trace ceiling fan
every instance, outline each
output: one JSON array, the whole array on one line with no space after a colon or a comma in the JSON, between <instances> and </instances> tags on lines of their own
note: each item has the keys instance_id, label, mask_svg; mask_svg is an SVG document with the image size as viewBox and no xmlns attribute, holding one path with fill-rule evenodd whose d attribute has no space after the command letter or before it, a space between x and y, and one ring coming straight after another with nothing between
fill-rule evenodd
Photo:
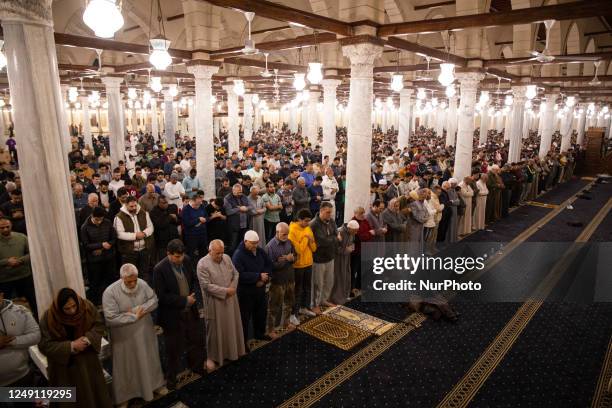
<instances>
[{"instance_id":1,"label":"ceiling fan","mask_svg":"<svg viewBox=\"0 0 612 408\"><path fill-rule=\"evenodd\" d=\"M268 69L268 57L269 53L265 52L264 51L265 61L265 70L260 73L261 76L265 78L268 78L272 76L272 74Z\"/></svg>"},{"instance_id":2,"label":"ceiling fan","mask_svg":"<svg viewBox=\"0 0 612 408\"><path fill-rule=\"evenodd\" d=\"M595 72L594 77L588 84L591 86L596 86L601 85L601 81L599 80L597 76L598 74L598 69L602 61L600 60L598 60L593 63L595 67Z\"/></svg>"},{"instance_id":3,"label":"ceiling fan","mask_svg":"<svg viewBox=\"0 0 612 408\"><path fill-rule=\"evenodd\" d=\"M416 80L429 81L433 80L429 73L430 68L430 64L432 57L427 55L421 55L426 59L427 63L427 68L423 76L416 75L415 78Z\"/></svg>"},{"instance_id":4,"label":"ceiling fan","mask_svg":"<svg viewBox=\"0 0 612 408\"><path fill-rule=\"evenodd\" d=\"M245 47L240 51L246 55L251 55L259 53L256 47L255 49L255 43L251 36L251 24L254 18L255 14L254 12L245 12L245 17L248 22L248 38L245 42Z\"/></svg>"},{"instance_id":5,"label":"ceiling fan","mask_svg":"<svg viewBox=\"0 0 612 408\"><path fill-rule=\"evenodd\" d=\"M512 64L518 63L522 63L528 61L536 61L542 63L550 63L554 61L561 61L571 63L577 63L585 61L596 61L600 59L600 57L583 57L561 56L557 56L551 55L549 50L550 30L556 21L554 20L545 20L544 23L546 30L546 41L544 50L541 52L534 50L529 53L534 56L531 58L514 61L510 62Z\"/></svg>"}]
</instances>

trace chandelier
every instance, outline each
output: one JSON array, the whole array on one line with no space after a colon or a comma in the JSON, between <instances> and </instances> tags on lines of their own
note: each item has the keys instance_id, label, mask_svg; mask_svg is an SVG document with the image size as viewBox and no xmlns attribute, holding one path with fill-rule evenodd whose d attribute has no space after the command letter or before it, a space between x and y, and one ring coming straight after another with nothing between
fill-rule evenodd
<instances>
[{"instance_id":1,"label":"chandelier","mask_svg":"<svg viewBox=\"0 0 612 408\"><path fill-rule=\"evenodd\" d=\"M305 87L306 85L304 77L305 77L304 73L295 73L294 76L293 87L294 87L296 91L302 91Z\"/></svg>"},{"instance_id":2,"label":"chandelier","mask_svg":"<svg viewBox=\"0 0 612 408\"><path fill-rule=\"evenodd\" d=\"M532 100L537 94L537 90L536 85L528 85L526 88L526 93L525 95L528 100Z\"/></svg>"},{"instance_id":3,"label":"chandelier","mask_svg":"<svg viewBox=\"0 0 612 408\"><path fill-rule=\"evenodd\" d=\"M456 90L454 86L454 85L450 84L452 85L447 86L445 92L446 96L449 98L451 98L455 96L456 94Z\"/></svg>"},{"instance_id":4,"label":"chandelier","mask_svg":"<svg viewBox=\"0 0 612 408\"><path fill-rule=\"evenodd\" d=\"M137 92L135 88L131 87L129 88L128 89L128 98L133 100L137 98Z\"/></svg>"},{"instance_id":5,"label":"chandelier","mask_svg":"<svg viewBox=\"0 0 612 408\"><path fill-rule=\"evenodd\" d=\"M399 74L393 74L392 77L392 81L390 85L391 90L395 92L400 92L403 88L404 87L403 82L403 75Z\"/></svg>"},{"instance_id":6,"label":"chandelier","mask_svg":"<svg viewBox=\"0 0 612 408\"><path fill-rule=\"evenodd\" d=\"M454 74L454 64L448 63L441 63L440 66L440 73L438 77L440 84L446 87L453 83L455 79Z\"/></svg>"},{"instance_id":7,"label":"chandelier","mask_svg":"<svg viewBox=\"0 0 612 408\"><path fill-rule=\"evenodd\" d=\"M173 84L171 84L168 86L168 90L171 97L172 96L173 98L177 96L179 91L177 85Z\"/></svg>"},{"instance_id":8,"label":"chandelier","mask_svg":"<svg viewBox=\"0 0 612 408\"><path fill-rule=\"evenodd\" d=\"M159 93L163 88L163 86L161 82L161 77L151 77L150 82L150 87L154 92Z\"/></svg>"},{"instance_id":9,"label":"chandelier","mask_svg":"<svg viewBox=\"0 0 612 408\"><path fill-rule=\"evenodd\" d=\"M258 94L254 94L252 97L252 104L256 105L257 104L258 104L260 100Z\"/></svg>"},{"instance_id":10,"label":"chandelier","mask_svg":"<svg viewBox=\"0 0 612 408\"><path fill-rule=\"evenodd\" d=\"M424 88L418 88L418 89L417 93L416 98L420 100L424 100L426 97L426 93Z\"/></svg>"},{"instance_id":11,"label":"chandelier","mask_svg":"<svg viewBox=\"0 0 612 408\"><path fill-rule=\"evenodd\" d=\"M162 36L159 36L154 38L149 41L151 45L152 51L149 57L150 63L158 70L164 70L172 63L172 59L168 52L169 47L171 42Z\"/></svg>"},{"instance_id":12,"label":"chandelier","mask_svg":"<svg viewBox=\"0 0 612 408\"><path fill-rule=\"evenodd\" d=\"M68 91L68 96L69 102L73 103L77 101L78 93L78 91L76 87L70 87Z\"/></svg>"},{"instance_id":13,"label":"chandelier","mask_svg":"<svg viewBox=\"0 0 612 408\"><path fill-rule=\"evenodd\" d=\"M96 36L103 38L110 38L114 36L115 32L119 30L124 24L124 20L118 7L115 0L90 0L83 14L83 20L86 25L93 30Z\"/></svg>"},{"instance_id":14,"label":"chandelier","mask_svg":"<svg viewBox=\"0 0 612 408\"><path fill-rule=\"evenodd\" d=\"M319 84L323 78L322 67L322 63L316 62L311 62L307 65L309 66L307 78L311 84Z\"/></svg>"},{"instance_id":15,"label":"chandelier","mask_svg":"<svg viewBox=\"0 0 612 408\"><path fill-rule=\"evenodd\" d=\"M239 96L243 96L245 93L245 89L243 80L237 79L238 80L234 80L234 85L233 90L235 94Z\"/></svg>"}]
</instances>

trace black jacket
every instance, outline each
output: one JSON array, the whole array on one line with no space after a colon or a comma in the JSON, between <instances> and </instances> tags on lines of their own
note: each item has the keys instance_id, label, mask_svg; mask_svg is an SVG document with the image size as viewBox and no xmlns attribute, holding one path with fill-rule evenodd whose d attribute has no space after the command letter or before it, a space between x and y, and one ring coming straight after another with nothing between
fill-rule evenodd
<instances>
[{"instance_id":1,"label":"black jacket","mask_svg":"<svg viewBox=\"0 0 612 408\"><path fill-rule=\"evenodd\" d=\"M181 312L185 310L187 303L186 297L180 296L178 284L168 257L166 257L156 265L153 272L154 284L154 289L158 297L159 305L157 312L157 323L165 330L174 331L178 330ZM183 262L183 270L189 286L189 292L194 293L200 290L195 273L191 265L191 261L187 255ZM198 319L197 303L194 303L189 309L189 313L191 313Z\"/></svg>"},{"instance_id":2,"label":"black jacket","mask_svg":"<svg viewBox=\"0 0 612 408\"><path fill-rule=\"evenodd\" d=\"M310 223L310 226L313 232L317 248L313 255L313 261L316 263L327 263L335 258L336 250L338 245L337 234L337 229L333 219L325 223L320 219L318 213Z\"/></svg>"},{"instance_id":3,"label":"black jacket","mask_svg":"<svg viewBox=\"0 0 612 408\"><path fill-rule=\"evenodd\" d=\"M154 226L154 232L155 242L158 248L165 248L168 242L179 237L178 227L181 221L178 215L178 210L176 205L172 204L167 207L166 210L162 210L159 206L153 208L149 215ZM169 214L173 214L177 215L176 222Z\"/></svg>"},{"instance_id":4,"label":"black jacket","mask_svg":"<svg viewBox=\"0 0 612 408\"><path fill-rule=\"evenodd\" d=\"M99 226L95 225L89 216L82 225L80 230L81 239L86 255L87 261L92 263L103 262L113 259L114 255L116 240L116 233L111 221L105 218ZM102 245L103 242L107 242L112 245L111 249L105 250ZM93 253L97 250L102 250L99 255Z\"/></svg>"}]
</instances>

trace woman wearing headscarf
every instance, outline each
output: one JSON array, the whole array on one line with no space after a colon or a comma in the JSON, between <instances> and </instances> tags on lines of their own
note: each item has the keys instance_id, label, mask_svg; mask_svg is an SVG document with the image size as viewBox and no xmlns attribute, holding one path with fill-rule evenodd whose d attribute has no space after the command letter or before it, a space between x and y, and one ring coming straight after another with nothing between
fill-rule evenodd
<instances>
[{"instance_id":1,"label":"woman wearing headscarf","mask_svg":"<svg viewBox=\"0 0 612 408\"><path fill-rule=\"evenodd\" d=\"M48 371L49 385L55 387L76 387L76 403L59 403L58 407L82 407L86 408L113 407L108 388L104 377L98 354L101 348L101 342L105 329L101 315L90 301L82 298L71 288L62 288L51 306L40 320L41 338L38 349L48 358Z\"/></svg>"}]
</instances>

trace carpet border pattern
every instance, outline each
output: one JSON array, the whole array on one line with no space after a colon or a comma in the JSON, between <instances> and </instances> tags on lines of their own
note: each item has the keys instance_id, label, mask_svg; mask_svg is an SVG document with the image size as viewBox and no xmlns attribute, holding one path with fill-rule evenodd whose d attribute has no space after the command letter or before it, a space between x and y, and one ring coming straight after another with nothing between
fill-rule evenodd
<instances>
[{"instance_id":1,"label":"carpet border pattern","mask_svg":"<svg viewBox=\"0 0 612 408\"><path fill-rule=\"evenodd\" d=\"M339 365L280 405L279 408L302 408L311 406L352 376L391 347L401 339L420 326L427 319L424 315L419 313L415 313L408 317L404 323L398 323L390 330L344 361Z\"/></svg>"},{"instance_id":2,"label":"carpet border pattern","mask_svg":"<svg viewBox=\"0 0 612 408\"><path fill-rule=\"evenodd\" d=\"M612 337L611 337L603 364L599 380L597 385L592 403L592 408L607 408L612 407Z\"/></svg>"}]
</instances>

